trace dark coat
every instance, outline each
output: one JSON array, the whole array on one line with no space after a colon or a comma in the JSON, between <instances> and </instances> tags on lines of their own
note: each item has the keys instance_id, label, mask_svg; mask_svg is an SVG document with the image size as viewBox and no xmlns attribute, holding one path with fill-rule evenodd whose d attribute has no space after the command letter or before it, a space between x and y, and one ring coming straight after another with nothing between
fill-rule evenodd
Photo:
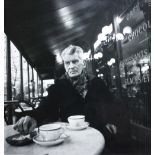
<instances>
[{"instance_id":1,"label":"dark coat","mask_svg":"<svg viewBox=\"0 0 155 155\"><path fill-rule=\"evenodd\" d=\"M101 131L104 135L106 139L111 136L111 135L105 126L108 122L117 126L118 134L122 136L123 138L126 133L128 133L126 131L127 125L126 116L123 112L124 110L114 101L113 97L102 80L100 78L94 77L96 78L90 78L88 85L88 91L84 100L81 95L79 95L78 91L74 88L69 80L64 78L57 81L55 85L50 86L48 90L47 103L44 104L37 109L36 110L32 115L36 120L37 118L38 123L41 124L46 120L46 122L51 122L59 120L64 121L66 122L68 117L72 115L81 114L85 115L86 117L86 121L90 122L90 126L92 126L96 128Z\"/></svg>"}]
</instances>

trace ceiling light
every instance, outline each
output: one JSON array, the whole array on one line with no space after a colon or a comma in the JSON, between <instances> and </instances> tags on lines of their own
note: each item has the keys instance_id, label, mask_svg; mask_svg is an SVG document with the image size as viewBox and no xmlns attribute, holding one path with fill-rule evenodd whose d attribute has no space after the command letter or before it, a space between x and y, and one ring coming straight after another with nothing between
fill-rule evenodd
<instances>
[{"instance_id":1,"label":"ceiling light","mask_svg":"<svg viewBox=\"0 0 155 155\"><path fill-rule=\"evenodd\" d=\"M116 36L116 41L123 40L124 38L123 34L121 33L117 33Z\"/></svg>"},{"instance_id":2,"label":"ceiling light","mask_svg":"<svg viewBox=\"0 0 155 155\"><path fill-rule=\"evenodd\" d=\"M101 42L105 37L106 36L102 33L99 33L98 38L99 41Z\"/></svg>"},{"instance_id":3,"label":"ceiling light","mask_svg":"<svg viewBox=\"0 0 155 155\"><path fill-rule=\"evenodd\" d=\"M104 26L102 29L102 33L105 35L106 35L110 32L108 32L109 30L108 26Z\"/></svg>"},{"instance_id":4,"label":"ceiling light","mask_svg":"<svg viewBox=\"0 0 155 155\"><path fill-rule=\"evenodd\" d=\"M146 64L145 66L141 68L141 70L143 73L146 72L149 68L148 64L147 66Z\"/></svg>"},{"instance_id":5,"label":"ceiling light","mask_svg":"<svg viewBox=\"0 0 155 155\"><path fill-rule=\"evenodd\" d=\"M115 59L113 58L110 59L111 63L115 63Z\"/></svg>"},{"instance_id":6,"label":"ceiling light","mask_svg":"<svg viewBox=\"0 0 155 155\"><path fill-rule=\"evenodd\" d=\"M104 35L108 35L108 34L112 33L113 29L113 25L111 24L108 26L104 26L102 29L102 34Z\"/></svg>"},{"instance_id":7,"label":"ceiling light","mask_svg":"<svg viewBox=\"0 0 155 155\"><path fill-rule=\"evenodd\" d=\"M63 8L58 10L58 13L61 19L61 20L66 28L71 29L69 28L73 28L74 23L73 22L74 16L73 18L72 12L69 7L65 7Z\"/></svg>"},{"instance_id":8,"label":"ceiling light","mask_svg":"<svg viewBox=\"0 0 155 155\"><path fill-rule=\"evenodd\" d=\"M84 53L84 59L89 59L90 57L91 51L89 49L89 51Z\"/></svg>"},{"instance_id":9,"label":"ceiling light","mask_svg":"<svg viewBox=\"0 0 155 155\"><path fill-rule=\"evenodd\" d=\"M132 32L132 28L129 26L127 26L123 28L123 32L124 36L126 34L131 34Z\"/></svg>"},{"instance_id":10,"label":"ceiling light","mask_svg":"<svg viewBox=\"0 0 155 155\"><path fill-rule=\"evenodd\" d=\"M95 49L99 46L101 42L98 40L94 43L94 49Z\"/></svg>"},{"instance_id":11,"label":"ceiling light","mask_svg":"<svg viewBox=\"0 0 155 155\"><path fill-rule=\"evenodd\" d=\"M57 63L59 64L63 64L63 61L59 50L54 50L54 55L55 53Z\"/></svg>"},{"instance_id":12,"label":"ceiling light","mask_svg":"<svg viewBox=\"0 0 155 155\"><path fill-rule=\"evenodd\" d=\"M98 58L102 58L103 56L103 55L100 51L98 54Z\"/></svg>"},{"instance_id":13,"label":"ceiling light","mask_svg":"<svg viewBox=\"0 0 155 155\"><path fill-rule=\"evenodd\" d=\"M111 61L109 61L107 62L108 66L111 66L112 65Z\"/></svg>"},{"instance_id":14,"label":"ceiling light","mask_svg":"<svg viewBox=\"0 0 155 155\"><path fill-rule=\"evenodd\" d=\"M96 54L94 54L94 59L98 59L98 55Z\"/></svg>"},{"instance_id":15,"label":"ceiling light","mask_svg":"<svg viewBox=\"0 0 155 155\"><path fill-rule=\"evenodd\" d=\"M97 52L99 53L94 54L94 59L98 59L103 57L103 54L101 52Z\"/></svg>"}]
</instances>

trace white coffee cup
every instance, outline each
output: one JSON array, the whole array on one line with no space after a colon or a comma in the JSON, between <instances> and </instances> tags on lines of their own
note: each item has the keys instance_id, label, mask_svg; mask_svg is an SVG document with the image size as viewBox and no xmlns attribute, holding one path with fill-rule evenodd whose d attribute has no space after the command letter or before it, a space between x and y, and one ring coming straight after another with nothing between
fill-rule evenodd
<instances>
[{"instance_id":1,"label":"white coffee cup","mask_svg":"<svg viewBox=\"0 0 155 155\"><path fill-rule=\"evenodd\" d=\"M52 141L56 140L60 137L63 132L63 130L60 124L45 124L47 125L43 125L39 127L39 135L43 141Z\"/></svg>"},{"instance_id":2,"label":"white coffee cup","mask_svg":"<svg viewBox=\"0 0 155 155\"><path fill-rule=\"evenodd\" d=\"M84 125L85 121L85 116L83 115L74 115L69 117L68 116L68 121L70 126L73 127L79 127L83 125Z\"/></svg>"}]
</instances>

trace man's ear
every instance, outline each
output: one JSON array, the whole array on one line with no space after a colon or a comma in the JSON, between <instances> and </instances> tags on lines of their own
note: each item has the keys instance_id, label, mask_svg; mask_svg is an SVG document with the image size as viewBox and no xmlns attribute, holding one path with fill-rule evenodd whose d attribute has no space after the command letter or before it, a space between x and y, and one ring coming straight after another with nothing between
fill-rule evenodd
<instances>
[{"instance_id":1,"label":"man's ear","mask_svg":"<svg viewBox=\"0 0 155 155\"><path fill-rule=\"evenodd\" d=\"M86 60L83 60L84 68L86 68Z\"/></svg>"}]
</instances>

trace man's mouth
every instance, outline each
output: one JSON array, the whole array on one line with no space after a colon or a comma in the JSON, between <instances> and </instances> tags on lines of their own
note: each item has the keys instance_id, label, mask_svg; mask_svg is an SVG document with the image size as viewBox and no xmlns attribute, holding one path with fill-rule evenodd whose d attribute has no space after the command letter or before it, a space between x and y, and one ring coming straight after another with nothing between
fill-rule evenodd
<instances>
[{"instance_id":1,"label":"man's mouth","mask_svg":"<svg viewBox=\"0 0 155 155\"><path fill-rule=\"evenodd\" d=\"M70 71L71 74L76 74L78 72L74 70L75 71Z\"/></svg>"},{"instance_id":2,"label":"man's mouth","mask_svg":"<svg viewBox=\"0 0 155 155\"><path fill-rule=\"evenodd\" d=\"M78 73L75 71L71 71L73 72L69 72L72 74Z\"/></svg>"}]
</instances>

